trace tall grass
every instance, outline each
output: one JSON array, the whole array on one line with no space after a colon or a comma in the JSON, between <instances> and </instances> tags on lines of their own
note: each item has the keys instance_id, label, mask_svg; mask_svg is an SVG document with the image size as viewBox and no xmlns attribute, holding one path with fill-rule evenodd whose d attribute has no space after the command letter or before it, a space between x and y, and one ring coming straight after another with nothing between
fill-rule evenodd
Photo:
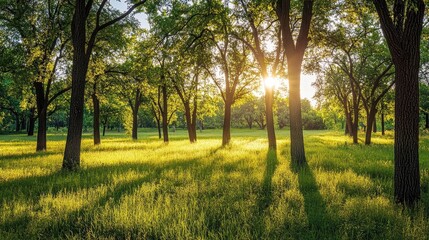
<instances>
[{"instance_id":1,"label":"tall grass","mask_svg":"<svg viewBox=\"0 0 429 240\"><path fill-rule=\"evenodd\" d=\"M422 188L422 202L414 209L404 209L394 204L392 196L393 157L392 136L383 137L376 134L373 146L352 145L350 139L337 132L321 131L310 131L305 133L305 137L308 165L298 168L290 164L288 131L278 131L278 151L267 152L267 143L264 131L234 130L232 143L228 147L221 148L221 131L211 130L199 134L198 143L189 144L184 131L173 133L169 145L158 140L155 132L142 131L139 136L141 140L133 141L127 136L117 134L103 138L101 146L93 146L91 136L85 135L82 148L82 168L75 172L62 172L61 166L65 135L48 135L48 152L35 153L35 138L20 135L0 136L0 239L429 239L429 163L429 139L423 136L421 144Z\"/></svg>"}]
</instances>

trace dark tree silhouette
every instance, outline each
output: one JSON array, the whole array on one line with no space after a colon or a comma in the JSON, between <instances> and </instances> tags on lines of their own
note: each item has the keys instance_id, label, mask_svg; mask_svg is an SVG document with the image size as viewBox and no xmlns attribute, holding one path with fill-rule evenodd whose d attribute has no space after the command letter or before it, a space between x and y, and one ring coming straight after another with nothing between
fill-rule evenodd
<instances>
[{"instance_id":1,"label":"dark tree silhouette","mask_svg":"<svg viewBox=\"0 0 429 240\"><path fill-rule=\"evenodd\" d=\"M394 179L394 197L397 202L408 205L412 205L420 199L419 144L419 80L418 76L420 63L420 45L425 5L423 0L396 0L391 11L385 0L372 0L380 19L381 27L389 48L395 68L395 126L394 149L395 170Z\"/></svg>"}]
</instances>

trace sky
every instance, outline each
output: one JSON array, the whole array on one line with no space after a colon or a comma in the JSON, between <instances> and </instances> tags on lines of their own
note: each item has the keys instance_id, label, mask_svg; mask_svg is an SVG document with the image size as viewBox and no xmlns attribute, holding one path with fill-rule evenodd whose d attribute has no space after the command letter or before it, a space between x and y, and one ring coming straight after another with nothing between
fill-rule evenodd
<instances>
[{"instance_id":1,"label":"sky","mask_svg":"<svg viewBox=\"0 0 429 240\"><path fill-rule=\"evenodd\" d=\"M313 106L316 105L316 101L313 98L313 97L315 93L315 88L311 84L315 81L316 77L315 75L310 75L302 74L301 77L301 98L303 99L305 98L309 100ZM113 0L110 2L112 6L118 9L123 12L125 12L128 8L127 3L123 0ZM149 28L149 25L147 20L147 16L143 13L138 13L133 16L140 22L140 26L144 28Z\"/></svg>"}]
</instances>

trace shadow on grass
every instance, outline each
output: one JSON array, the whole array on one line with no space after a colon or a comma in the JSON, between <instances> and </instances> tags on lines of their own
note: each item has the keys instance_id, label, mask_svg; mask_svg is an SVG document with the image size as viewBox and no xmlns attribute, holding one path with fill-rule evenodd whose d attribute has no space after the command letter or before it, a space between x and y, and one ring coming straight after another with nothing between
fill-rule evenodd
<instances>
[{"instance_id":1,"label":"shadow on grass","mask_svg":"<svg viewBox=\"0 0 429 240\"><path fill-rule=\"evenodd\" d=\"M277 154L276 150L268 150L266 157L266 164L261 186L260 187L260 191L257 196L256 202L256 206L253 212L253 216L255 225L253 229L254 231L253 235L255 239L259 239L263 238L263 235L265 231L264 214L265 210L269 207L273 200L272 178L273 178L276 168L278 164Z\"/></svg>"},{"instance_id":2,"label":"shadow on grass","mask_svg":"<svg viewBox=\"0 0 429 240\"><path fill-rule=\"evenodd\" d=\"M163 171L178 169L191 168L197 164L197 159L194 159L186 161L172 161L161 164L139 163L114 164L88 168L73 172L58 171L49 175L23 178L0 183L0 201L4 203L9 203L12 201L23 201L35 207L43 196L49 194L55 195L62 192L66 192L72 194L81 190L95 188L106 184L113 181L116 176L122 174L132 171L143 174L142 176L130 181L122 182L108 188L106 193L95 201L91 206L83 207L65 214L61 221L55 219L42 223L36 223L44 226L37 231L38 239L42 236L63 238L72 232L75 233L85 233L91 226L93 219L94 213L111 201L115 205L119 204L122 196L133 194L142 184L150 182L155 183L160 180ZM29 215L29 213L25 213L21 215L5 221L0 226L0 233L4 231L9 234L14 238L22 239L27 238L33 238L31 231L21 231L41 220Z\"/></svg>"},{"instance_id":3,"label":"shadow on grass","mask_svg":"<svg viewBox=\"0 0 429 240\"><path fill-rule=\"evenodd\" d=\"M58 151L50 151L48 152L40 152L26 153L14 154L10 154L0 155L0 161L10 161L22 159L22 160L25 159L30 158L48 156L62 153Z\"/></svg>"},{"instance_id":4,"label":"shadow on grass","mask_svg":"<svg viewBox=\"0 0 429 240\"><path fill-rule=\"evenodd\" d=\"M307 163L305 163L302 165L298 165L295 163L291 163L291 168L294 173L298 175L299 189L304 198L304 206L308 221L309 230L307 237L314 239L338 239L337 231L338 231L336 222L330 217L327 211L326 204L319 190L316 179L312 171Z\"/></svg>"}]
</instances>

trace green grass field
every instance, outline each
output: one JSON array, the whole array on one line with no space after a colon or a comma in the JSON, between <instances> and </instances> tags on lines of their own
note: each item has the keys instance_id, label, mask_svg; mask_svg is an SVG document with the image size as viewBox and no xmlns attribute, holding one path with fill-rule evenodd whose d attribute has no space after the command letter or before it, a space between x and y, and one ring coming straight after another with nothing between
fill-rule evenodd
<instances>
[{"instance_id":1,"label":"green grass field","mask_svg":"<svg viewBox=\"0 0 429 240\"><path fill-rule=\"evenodd\" d=\"M35 153L35 138L22 135L0 135L0 239L277 239L429 239L429 137L422 137L420 150L422 189L422 202L414 209L404 209L393 203L393 141L391 135L385 136L376 135L372 146L352 145L351 140L339 132L325 131L305 131L305 140L308 165L298 171L290 164L288 131L277 131L278 152L267 152L266 132L259 130L232 130L232 145L221 149L221 130L206 130L198 135L198 141L195 145L188 142L186 132L182 130L171 134L171 142L167 145L158 139L155 131L139 132L139 141L132 141L129 136L112 133L103 138L100 146L93 147L91 135L85 135L82 146L82 168L76 172L61 172L61 166L65 140L65 135L48 135L48 152Z\"/></svg>"}]
</instances>

